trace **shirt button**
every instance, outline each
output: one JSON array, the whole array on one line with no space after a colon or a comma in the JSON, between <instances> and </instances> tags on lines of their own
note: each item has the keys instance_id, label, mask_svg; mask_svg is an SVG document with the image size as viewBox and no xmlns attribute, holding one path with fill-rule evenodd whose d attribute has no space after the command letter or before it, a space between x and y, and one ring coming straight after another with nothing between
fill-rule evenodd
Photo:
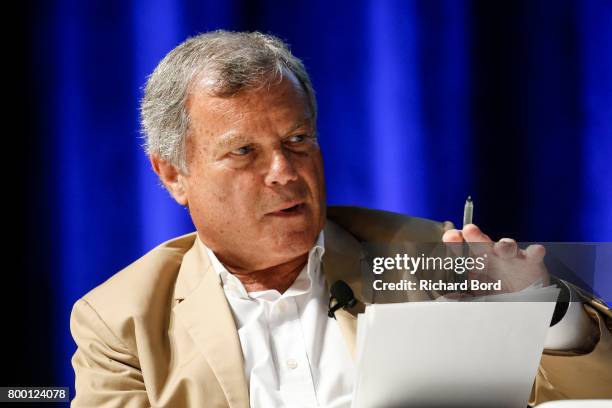
<instances>
[{"instance_id":1,"label":"shirt button","mask_svg":"<svg viewBox=\"0 0 612 408\"><path fill-rule=\"evenodd\" d=\"M297 368L298 364L298 362L294 359L288 359L287 362L287 366L288 368L293 370L293 369Z\"/></svg>"}]
</instances>

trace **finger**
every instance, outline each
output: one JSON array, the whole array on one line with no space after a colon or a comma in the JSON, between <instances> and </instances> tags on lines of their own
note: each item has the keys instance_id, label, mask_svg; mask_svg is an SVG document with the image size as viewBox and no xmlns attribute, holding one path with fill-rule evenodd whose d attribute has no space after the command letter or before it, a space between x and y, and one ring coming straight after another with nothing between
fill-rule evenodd
<instances>
[{"instance_id":1,"label":"finger","mask_svg":"<svg viewBox=\"0 0 612 408\"><path fill-rule=\"evenodd\" d=\"M491 252L493 242L488 235L484 234L475 224L468 224L462 229L462 234L464 238L468 244L471 252L477 256L482 256L487 253Z\"/></svg>"},{"instance_id":2,"label":"finger","mask_svg":"<svg viewBox=\"0 0 612 408\"><path fill-rule=\"evenodd\" d=\"M462 243L464 240L460 230L454 229L450 229L443 234L442 241L446 243Z\"/></svg>"},{"instance_id":3,"label":"finger","mask_svg":"<svg viewBox=\"0 0 612 408\"><path fill-rule=\"evenodd\" d=\"M518 252L518 247L516 241L510 238L503 238L494 244L494 251L496 255L503 259L508 259L516 257Z\"/></svg>"},{"instance_id":4,"label":"finger","mask_svg":"<svg viewBox=\"0 0 612 408\"><path fill-rule=\"evenodd\" d=\"M482 232L479 227L474 224L467 224L462 231L463 236L467 242L476 242L491 243L493 242L490 237Z\"/></svg>"},{"instance_id":5,"label":"finger","mask_svg":"<svg viewBox=\"0 0 612 408\"><path fill-rule=\"evenodd\" d=\"M447 244L446 246L455 257L461 256L463 252L463 245L460 245L464 242L463 237L460 231L456 229L452 229L445 232L442 238L443 242Z\"/></svg>"},{"instance_id":6,"label":"finger","mask_svg":"<svg viewBox=\"0 0 612 408\"><path fill-rule=\"evenodd\" d=\"M542 262L545 256L546 252L546 251L545 247L539 244L535 244L528 246L525 250L525 252L528 260L532 262L537 263Z\"/></svg>"}]
</instances>

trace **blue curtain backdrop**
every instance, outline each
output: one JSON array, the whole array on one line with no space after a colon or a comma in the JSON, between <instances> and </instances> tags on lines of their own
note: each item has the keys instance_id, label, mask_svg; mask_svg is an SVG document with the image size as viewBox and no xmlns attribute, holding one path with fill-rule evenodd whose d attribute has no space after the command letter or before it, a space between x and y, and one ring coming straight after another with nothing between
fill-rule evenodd
<instances>
[{"instance_id":1,"label":"blue curtain backdrop","mask_svg":"<svg viewBox=\"0 0 612 408\"><path fill-rule=\"evenodd\" d=\"M475 196L475 222L495 238L510 236L519 240L564 241L612 241L612 3L606 0L438 1L216 1L78 1L60 0L35 3L21 13L28 31L22 36L25 61L18 78L23 80L27 113L23 118L28 140L19 145L28 152L24 192L26 227L22 226L21 286L29 299L17 324L22 336L15 340L14 349L30 357L3 384L74 385L70 357L75 349L68 327L70 308L78 298L162 241L193 230L187 213L162 190L142 151L137 112L143 84L160 59L187 36L214 29L257 30L273 33L286 40L308 68L317 92L320 111L318 127L325 161L329 204L359 205L459 223L466 195ZM611 278L601 276L599 288L612 288Z\"/></svg>"}]
</instances>

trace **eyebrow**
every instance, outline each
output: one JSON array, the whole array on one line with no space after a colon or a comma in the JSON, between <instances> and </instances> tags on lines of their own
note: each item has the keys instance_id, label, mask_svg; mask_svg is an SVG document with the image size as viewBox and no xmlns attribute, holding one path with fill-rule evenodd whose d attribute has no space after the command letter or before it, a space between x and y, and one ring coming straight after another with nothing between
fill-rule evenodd
<instances>
[{"instance_id":1,"label":"eyebrow","mask_svg":"<svg viewBox=\"0 0 612 408\"><path fill-rule=\"evenodd\" d=\"M229 131L221 136L215 144L215 149L217 150L226 149L238 145L248 145L251 141L249 137L243 134L233 131Z\"/></svg>"},{"instance_id":2,"label":"eyebrow","mask_svg":"<svg viewBox=\"0 0 612 408\"><path fill-rule=\"evenodd\" d=\"M308 115L310 116L305 117L299 121L295 123L293 127L287 132L288 134L308 124L308 125L312 125L312 115Z\"/></svg>"}]
</instances>

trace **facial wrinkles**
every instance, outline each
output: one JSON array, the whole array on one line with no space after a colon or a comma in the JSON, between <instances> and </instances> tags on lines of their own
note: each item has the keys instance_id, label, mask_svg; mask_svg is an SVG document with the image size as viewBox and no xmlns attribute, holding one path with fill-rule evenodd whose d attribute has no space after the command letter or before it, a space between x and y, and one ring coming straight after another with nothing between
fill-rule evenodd
<instances>
[{"instance_id":1,"label":"facial wrinkles","mask_svg":"<svg viewBox=\"0 0 612 408\"><path fill-rule=\"evenodd\" d=\"M286 204L296 201L305 202L309 196L307 185L300 175L299 170L302 165L298 158L291 158L292 152L282 152L282 147L278 146L271 152L265 148L265 153L261 153L262 157L257 159L262 164L255 164L262 167L257 171L230 168L223 160L214 160L207 165L212 172L231 172L229 185L220 185L220 189L215 189L215 195L220 202L236 199L247 212L249 207L253 206L258 220L264 218L266 214L282 209ZM281 171L292 171L297 173L297 180L291 181L284 185L266 186L263 180L271 169L271 160L277 160L273 155L284 155L279 159L287 162L281 165L293 167L293 169L285 169ZM245 202L239 198L249 192L256 195ZM253 189L253 185L262 185L260 189Z\"/></svg>"},{"instance_id":2,"label":"facial wrinkles","mask_svg":"<svg viewBox=\"0 0 612 408\"><path fill-rule=\"evenodd\" d=\"M258 219L264 218L266 214L283 209L288 203L292 203L296 201L306 201L308 195L308 189L305 182L298 173L296 181L289 181L286 185L270 186L265 186L263 180L270 169L270 162L271 158L261 158L263 170L255 173L248 172L243 175L239 174L234 178L232 189L238 193L246 191L250 191L251 186L255 183L264 187L255 190L257 196L247 204L255 206L255 213ZM297 173L296 162L291 163L291 159L282 158L290 162L283 165L294 167L293 171ZM272 154L284 154L281 152L275 152ZM233 170L239 173L240 170Z\"/></svg>"},{"instance_id":3,"label":"facial wrinkles","mask_svg":"<svg viewBox=\"0 0 612 408\"><path fill-rule=\"evenodd\" d=\"M197 157L192 157L199 176L193 179L192 187L200 203L219 203L218 210L231 209L232 217L224 221L222 216L214 228L223 229L229 228L238 235L245 234L259 240L257 232L270 227L279 228L281 224L271 217L269 223L266 214L280 210L298 201L310 203L311 210L320 207L317 186L313 179L322 180L315 155L319 153L316 147L303 151L292 151L285 142L288 137L300 133L295 126L310 116L307 104L289 95L290 90L282 89L268 93L248 92L227 98L207 98L193 101L193 113L208 112L195 122L199 128L194 128L194 133L203 136L193 142L197 145ZM222 158L227 152L216 148L215 141L223 132L241 137L246 142L240 146L241 140L235 148L252 144L257 150L254 163L248 162L245 168L231 166L229 161ZM290 180L285 184L265 184L265 177L272 170L273 160L283 160L282 166L294 167L282 171L294 171L297 175L297 180ZM207 205L201 205L198 211L202 220L208 218ZM313 135L312 124L304 124L304 134ZM266 239L277 240L284 235L271 233Z\"/></svg>"}]
</instances>

